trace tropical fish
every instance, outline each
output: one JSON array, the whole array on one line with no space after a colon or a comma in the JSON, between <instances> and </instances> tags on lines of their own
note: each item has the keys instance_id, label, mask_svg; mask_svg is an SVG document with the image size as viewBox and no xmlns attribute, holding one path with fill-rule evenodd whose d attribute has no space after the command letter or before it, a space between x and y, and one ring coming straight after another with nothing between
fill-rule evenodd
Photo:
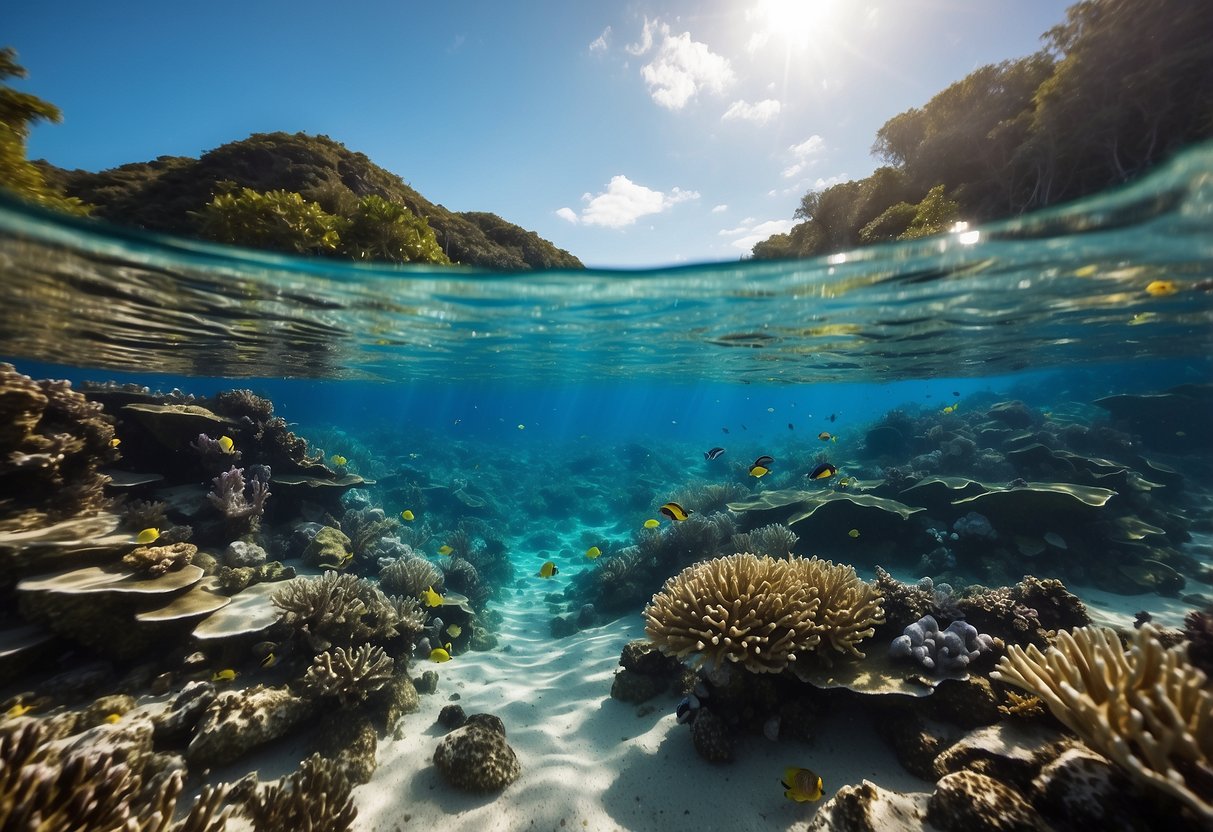
<instances>
[{"instance_id":1,"label":"tropical fish","mask_svg":"<svg viewBox=\"0 0 1213 832\"><path fill-rule=\"evenodd\" d=\"M222 681L227 682L233 681L237 677L237 673L234 669L226 668L215 672L212 676L212 682L218 682Z\"/></svg>"},{"instance_id":2,"label":"tropical fish","mask_svg":"<svg viewBox=\"0 0 1213 832\"><path fill-rule=\"evenodd\" d=\"M525 430L525 425L521 423L517 425L517 429L521 431L521 430Z\"/></svg>"},{"instance_id":3,"label":"tropical fish","mask_svg":"<svg viewBox=\"0 0 1213 832\"><path fill-rule=\"evenodd\" d=\"M847 532L848 536L854 539L860 537L860 533L858 529L853 528Z\"/></svg>"},{"instance_id":4,"label":"tropical fish","mask_svg":"<svg viewBox=\"0 0 1213 832\"><path fill-rule=\"evenodd\" d=\"M348 463L348 459L344 456L337 454L333 454L330 458L331 463L336 466L344 466Z\"/></svg>"},{"instance_id":5,"label":"tropical fish","mask_svg":"<svg viewBox=\"0 0 1213 832\"><path fill-rule=\"evenodd\" d=\"M774 458L768 455L762 455L755 460L752 467L755 466L764 467L769 469L775 460Z\"/></svg>"},{"instance_id":6,"label":"tropical fish","mask_svg":"<svg viewBox=\"0 0 1213 832\"><path fill-rule=\"evenodd\" d=\"M410 510L407 509L401 512L401 517L404 521L411 522L415 519L414 513Z\"/></svg>"},{"instance_id":7,"label":"tropical fish","mask_svg":"<svg viewBox=\"0 0 1213 832\"><path fill-rule=\"evenodd\" d=\"M1178 286L1174 281L1169 280L1157 280L1149 283L1145 288L1146 293L1154 297L1174 295L1180 290Z\"/></svg>"},{"instance_id":8,"label":"tropical fish","mask_svg":"<svg viewBox=\"0 0 1213 832\"><path fill-rule=\"evenodd\" d=\"M441 555L450 555L454 551L452 547L446 544L439 547L438 552Z\"/></svg>"},{"instance_id":9,"label":"tropical fish","mask_svg":"<svg viewBox=\"0 0 1213 832\"><path fill-rule=\"evenodd\" d=\"M111 713L105 717L105 722L111 724L115 724L121 720L121 714L117 713Z\"/></svg>"},{"instance_id":10,"label":"tropical fish","mask_svg":"<svg viewBox=\"0 0 1213 832\"><path fill-rule=\"evenodd\" d=\"M446 632L453 638L458 638L462 633L462 629L460 625L456 624L451 624L446 627Z\"/></svg>"},{"instance_id":11,"label":"tropical fish","mask_svg":"<svg viewBox=\"0 0 1213 832\"><path fill-rule=\"evenodd\" d=\"M601 555L602 553L600 548L596 546L593 546L586 550L585 556L590 559L595 559Z\"/></svg>"},{"instance_id":12,"label":"tropical fish","mask_svg":"<svg viewBox=\"0 0 1213 832\"><path fill-rule=\"evenodd\" d=\"M438 663L446 662L452 659L450 643L446 643L445 647L432 649L429 657L431 661Z\"/></svg>"},{"instance_id":13,"label":"tropical fish","mask_svg":"<svg viewBox=\"0 0 1213 832\"><path fill-rule=\"evenodd\" d=\"M269 652L260 662L260 666L267 669L273 667L278 663L278 659L275 653Z\"/></svg>"},{"instance_id":14,"label":"tropical fish","mask_svg":"<svg viewBox=\"0 0 1213 832\"><path fill-rule=\"evenodd\" d=\"M823 431L818 434L818 439L824 442L827 441L837 442L837 438L829 432Z\"/></svg>"},{"instance_id":15,"label":"tropical fish","mask_svg":"<svg viewBox=\"0 0 1213 832\"><path fill-rule=\"evenodd\" d=\"M785 797L797 802L813 802L819 800L823 793L823 783L821 777L806 768L788 767L785 771L781 784L785 789Z\"/></svg>"},{"instance_id":16,"label":"tropical fish","mask_svg":"<svg viewBox=\"0 0 1213 832\"><path fill-rule=\"evenodd\" d=\"M749 475L758 478L762 477L769 473L769 469L765 467L757 465L752 465L749 470Z\"/></svg>"},{"instance_id":17,"label":"tropical fish","mask_svg":"<svg viewBox=\"0 0 1213 832\"><path fill-rule=\"evenodd\" d=\"M225 434L218 439L218 444L224 453L233 453L234 449L234 440Z\"/></svg>"},{"instance_id":18,"label":"tropical fish","mask_svg":"<svg viewBox=\"0 0 1213 832\"><path fill-rule=\"evenodd\" d=\"M660 513L676 521L685 521L692 512L685 509L677 503L673 502L668 502L659 509Z\"/></svg>"},{"instance_id":19,"label":"tropical fish","mask_svg":"<svg viewBox=\"0 0 1213 832\"><path fill-rule=\"evenodd\" d=\"M725 453L725 449L722 447L714 447L704 453L705 460L715 460Z\"/></svg>"},{"instance_id":20,"label":"tropical fish","mask_svg":"<svg viewBox=\"0 0 1213 832\"><path fill-rule=\"evenodd\" d=\"M957 391L952 391L952 397L954 398L958 398L961 394Z\"/></svg>"},{"instance_id":21,"label":"tropical fish","mask_svg":"<svg viewBox=\"0 0 1213 832\"><path fill-rule=\"evenodd\" d=\"M836 420L836 414L832 413L831 413L827 420L831 422L833 424Z\"/></svg>"},{"instance_id":22,"label":"tropical fish","mask_svg":"<svg viewBox=\"0 0 1213 832\"><path fill-rule=\"evenodd\" d=\"M794 425L790 421L787 425L788 430L794 430Z\"/></svg>"},{"instance_id":23,"label":"tropical fish","mask_svg":"<svg viewBox=\"0 0 1213 832\"><path fill-rule=\"evenodd\" d=\"M850 487L852 480L848 477L844 477L836 482L836 487L841 490L845 490Z\"/></svg>"},{"instance_id":24,"label":"tropical fish","mask_svg":"<svg viewBox=\"0 0 1213 832\"><path fill-rule=\"evenodd\" d=\"M138 544L145 545L155 542L160 536L160 531L154 527L150 527L144 529L137 534L136 541Z\"/></svg>"},{"instance_id":25,"label":"tropical fish","mask_svg":"<svg viewBox=\"0 0 1213 832\"><path fill-rule=\"evenodd\" d=\"M947 414L955 413L959 406L959 401L954 404L943 408L942 413Z\"/></svg>"},{"instance_id":26,"label":"tropical fish","mask_svg":"<svg viewBox=\"0 0 1213 832\"><path fill-rule=\"evenodd\" d=\"M6 711L6 716L10 718L14 718L22 716L33 710L32 706L26 705L19 702Z\"/></svg>"},{"instance_id":27,"label":"tropical fish","mask_svg":"<svg viewBox=\"0 0 1213 832\"><path fill-rule=\"evenodd\" d=\"M445 602L442 596L433 590L432 586L429 586L422 594L422 598L428 607L436 607L440 606Z\"/></svg>"},{"instance_id":28,"label":"tropical fish","mask_svg":"<svg viewBox=\"0 0 1213 832\"><path fill-rule=\"evenodd\" d=\"M656 528L660 525L658 520L650 518L645 520L642 526L647 529L652 529Z\"/></svg>"},{"instance_id":29,"label":"tropical fish","mask_svg":"<svg viewBox=\"0 0 1213 832\"><path fill-rule=\"evenodd\" d=\"M828 463L821 463L814 468L808 475L809 479L818 480L829 479L837 473L836 467Z\"/></svg>"},{"instance_id":30,"label":"tropical fish","mask_svg":"<svg viewBox=\"0 0 1213 832\"><path fill-rule=\"evenodd\" d=\"M729 428L727 427L722 427L722 429L721 429L723 433L728 434L729 432Z\"/></svg>"},{"instance_id":31,"label":"tropical fish","mask_svg":"<svg viewBox=\"0 0 1213 832\"><path fill-rule=\"evenodd\" d=\"M552 577L559 572L558 568L553 561L546 561L541 567L537 576L547 579Z\"/></svg>"},{"instance_id":32,"label":"tropical fish","mask_svg":"<svg viewBox=\"0 0 1213 832\"><path fill-rule=\"evenodd\" d=\"M110 440L109 444L111 448L118 448L121 443L121 438L115 437Z\"/></svg>"}]
</instances>

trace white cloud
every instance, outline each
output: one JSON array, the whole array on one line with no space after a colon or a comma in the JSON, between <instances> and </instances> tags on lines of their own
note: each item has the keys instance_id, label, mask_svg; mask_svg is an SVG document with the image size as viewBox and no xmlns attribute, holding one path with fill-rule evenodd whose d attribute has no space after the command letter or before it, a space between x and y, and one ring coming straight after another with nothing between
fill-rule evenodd
<instances>
[{"instance_id":1,"label":"white cloud","mask_svg":"<svg viewBox=\"0 0 1213 832\"><path fill-rule=\"evenodd\" d=\"M589 50L592 52L604 52L608 49L610 36L612 31L611 26L608 25L603 31L600 36L589 44Z\"/></svg>"},{"instance_id":2,"label":"white cloud","mask_svg":"<svg viewBox=\"0 0 1213 832\"><path fill-rule=\"evenodd\" d=\"M711 209L711 213L722 213L728 209L728 204L718 204Z\"/></svg>"},{"instance_id":3,"label":"white cloud","mask_svg":"<svg viewBox=\"0 0 1213 832\"><path fill-rule=\"evenodd\" d=\"M848 181L849 177L845 172L824 178L819 177L814 181L813 189L818 191L823 190L837 184Z\"/></svg>"},{"instance_id":4,"label":"white cloud","mask_svg":"<svg viewBox=\"0 0 1213 832\"><path fill-rule=\"evenodd\" d=\"M567 221L612 228L622 228L635 223L639 218L662 212L679 203L701 198L698 192L674 187L668 193L652 189L633 182L624 175L615 175L608 184L606 190L595 195L584 193L582 199L586 204L579 217L572 209L565 207L557 210L556 214Z\"/></svg>"},{"instance_id":5,"label":"white cloud","mask_svg":"<svg viewBox=\"0 0 1213 832\"><path fill-rule=\"evenodd\" d=\"M825 140L820 136L815 134L799 144L789 146L788 150L794 161L782 171L782 176L789 179L795 177L817 161L816 157L820 155L826 148Z\"/></svg>"},{"instance_id":6,"label":"white cloud","mask_svg":"<svg viewBox=\"0 0 1213 832\"><path fill-rule=\"evenodd\" d=\"M744 100L739 100L730 105L723 115L721 120L732 120L737 119L751 121L761 125L766 123L780 113L781 109L780 101L773 99L765 99L752 105Z\"/></svg>"},{"instance_id":7,"label":"white cloud","mask_svg":"<svg viewBox=\"0 0 1213 832\"><path fill-rule=\"evenodd\" d=\"M692 40L689 32L671 36L668 24L646 20L641 43L627 49L634 55L644 54L652 46L654 33L660 34L661 40L653 59L641 69L642 76L649 86L651 96L656 103L671 110L680 110L703 89L722 94L735 78L731 65L726 58L711 51L706 44Z\"/></svg>"},{"instance_id":8,"label":"white cloud","mask_svg":"<svg viewBox=\"0 0 1213 832\"><path fill-rule=\"evenodd\" d=\"M770 220L758 222L751 218L747 218L742 224L734 228L722 230L718 233L722 236L734 236L738 238L731 241L730 245L744 253L749 253L755 244L764 240L775 234L787 233L796 224L794 220Z\"/></svg>"}]
</instances>

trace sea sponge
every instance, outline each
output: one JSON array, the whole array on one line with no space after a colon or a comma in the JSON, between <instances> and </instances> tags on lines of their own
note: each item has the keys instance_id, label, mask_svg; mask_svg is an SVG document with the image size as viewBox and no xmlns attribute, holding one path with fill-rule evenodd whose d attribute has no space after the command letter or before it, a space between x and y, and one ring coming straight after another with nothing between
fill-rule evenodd
<instances>
[{"instance_id":1,"label":"sea sponge","mask_svg":"<svg viewBox=\"0 0 1213 832\"><path fill-rule=\"evenodd\" d=\"M1125 769L1133 779L1170 794L1192 809L1207 824L1213 824L1213 805L1205 788L1213 776L1213 692L1205 689L1206 675L1187 661L1183 644L1165 650L1153 625L1145 624L1130 635L1127 649L1123 648L1114 630L1087 626L1057 633L1056 643L1043 653L1032 644L1026 650L1014 644L1000 660L992 677L1038 695L1057 719L1075 732L1084 742Z\"/></svg>"},{"instance_id":2,"label":"sea sponge","mask_svg":"<svg viewBox=\"0 0 1213 832\"><path fill-rule=\"evenodd\" d=\"M272 603L283 611L285 622L299 631L315 650L327 650L335 644L347 646L357 643L391 639L397 635L397 613L389 599L371 582L352 575L329 572L317 578L296 580L287 584L272 596Z\"/></svg>"},{"instance_id":3,"label":"sea sponge","mask_svg":"<svg viewBox=\"0 0 1213 832\"><path fill-rule=\"evenodd\" d=\"M430 586L440 592L443 587L444 579L442 571L428 560L420 557L407 557L395 560L383 567L379 574L379 583L384 592L395 595L418 597Z\"/></svg>"},{"instance_id":4,"label":"sea sponge","mask_svg":"<svg viewBox=\"0 0 1213 832\"><path fill-rule=\"evenodd\" d=\"M852 566L814 558L807 559L794 557L787 561L791 573L791 582L811 587L810 595L820 600L820 604L814 608L813 619L818 632L834 651L861 658L865 655L855 647L859 642L873 635L875 626L885 621L881 594L874 586L860 579ZM818 655L828 660L828 654L818 649Z\"/></svg>"},{"instance_id":5,"label":"sea sponge","mask_svg":"<svg viewBox=\"0 0 1213 832\"><path fill-rule=\"evenodd\" d=\"M814 618L822 599L810 594L813 584L803 582L787 562L746 553L722 557L692 565L669 580L644 611L647 637L664 653L681 659L695 654L698 665L707 662L715 669L727 662L738 663L754 673L776 673L818 645L820 638Z\"/></svg>"},{"instance_id":6,"label":"sea sponge","mask_svg":"<svg viewBox=\"0 0 1213 832\"><path fill-rule=\"evenodd\" d=\"M340 764L323 758L318 754L314 754L303 761L299 769L281 780L278 784L265 787L251 796L246 805L246 811L252 821L255 832L277 832L288 829L309 830L324 830L328 832L343 832L351 827L357 814L351 795L351 783Z\"/></svg>"},{"instance_id":7,"label":"sea sponge","mask_svg":"<svg viewBox=\"0 0 1213 832\"><path fill-rule=\"evenodd\" d=\"M304 687L317 697L334 697L344 706L349 706L366 700L370 694L380 689L390 680L395 664L382 648L364 644L348 650L338 647L333 652L325 651L315 657L303 680Z\"/></svg>"}]
</instances>

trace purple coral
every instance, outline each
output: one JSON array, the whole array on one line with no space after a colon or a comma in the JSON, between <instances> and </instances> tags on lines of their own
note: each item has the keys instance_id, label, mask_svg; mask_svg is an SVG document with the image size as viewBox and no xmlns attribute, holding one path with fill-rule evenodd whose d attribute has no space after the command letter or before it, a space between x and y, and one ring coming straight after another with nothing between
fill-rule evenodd
<instances>
[{"instance_id":1,"label":"purple coral","mask_svg":"<svg viewBox=\"0 0 1213 832\"><path fill-rule=\"evenodd\" d=\"M992 648L994 642L990 636L978 633L977 629L963 621L954 621L942 632L933 616L928 615L905 628L903 635L894 639L890 647L890 656L894 658L912 657L926 669L943 673L964 672L971 661Z\"/></svg>"},{"instance_id":2,"label":"purple coral","mask_svg":"<svg viewBox=\"0 0 1213 832\"><path fill-rule=\"evenodd\" d=\"M232 466L229 471L221 474L213 479L214 491L207 494L209 501L229 519L252 518L260 518L264 511L264 503L270 495L268 487L268 469L264 469L265 476L252 476L246 484L243 469Z\"/></svg>"}]
</instances>

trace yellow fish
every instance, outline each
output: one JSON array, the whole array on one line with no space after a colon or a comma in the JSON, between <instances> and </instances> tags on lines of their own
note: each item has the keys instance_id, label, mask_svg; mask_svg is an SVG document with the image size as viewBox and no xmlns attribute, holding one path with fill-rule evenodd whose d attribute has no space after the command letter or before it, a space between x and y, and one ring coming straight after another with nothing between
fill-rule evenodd
<instances>
[{"instance_id":1,"label":"yellow fish","mask_svg":"<svg viewBox=\"0 0 1213 832\"><path fill-rule=\"evenodd\" d=\"M673 520L681 522L687 520L689 516L692 512L685 509L677 503L673 502L668 502L659 508L660 513L668 517Z\"/></svg>"},{"instance_id":2,"label":"yellow fish","mask_svg":"<svg viewBox=\"0 0 1213 832\"><path fill-rule=\"evenodd\" d=\"M10 718L14 718L22 716L33 710L32 706L26 705L19 702L6 711L6 716Z\"/></svg>"},{"instance_id":3,"label":"yellow fish","mask_svg":"<svg viewBox=\"0 0 1213 832\"><path fill-rule=\"evenodd\" d=\"M456 624L452 624L446 627L446 632L453 638L457 638L462 634L462 629L460 625Z\"/></svg>"},{"instance_id":4,"label":"yellow fish","mask_svg":"<svg viewBox=\"0 0 1213 832\"><path fill-rule=\"evenodd\" d=\"M160 533L157 528L152 527L141 530L135 539L138 544L145 545L155 542L160 537Z\"/></svg>"},{"instance_id":5,"label":"yellow fish","mask_svg":"<svg viewBox=\"0 0 1213 832\"><path fill-rule=\"evenodd\" d=\"M115 437L110 440L109 444L111 448L118 448L121 443L121 438Z\"/></svg>"},{"instance_id":6,"label":"yellow fish","mask_svg":"<svg viewBox=\"0 0 1213 832\"><path fill-rule=\"evenodd\" d=\"M797 802L813 802L819 800L823 793L823 783L821 777L808 769L795 767L787 767L781 783L785 789L785 797Z\"/></svg>"},{"instance_id":7,"label":"yellow fish","mask_svg":"<svg viewBox=\"0 0 1213 832\"><path fill-rule=\"evenodd\" d=\"M414 513L410 510L407 509L401 512L401 517L404 521L411 522L415 519Z\"/></svg>"},{"instance_id":8,"label":"yellow fish","mask_svg":"<svg viewBox=\"0 0 1213 832\"><path fill-rule=\"evenodd\" d=\"M525 430L525 425L521 423L517 425L517 429L520 430Z\"/></svg>"},{"instance_id":9,"label":"yellow fish","mask_svg":"<svg viewBox=\"0 0 1213 832\"><path fill-rule=\"evenodd\" d=\"M433 590L432 586L429 586L422 594L422 598L428 607L436 607L441 606L444 602L443 596Z\"/></svg>"},{"instance_id":10,"label":"yellow fish","mask_svg":"<svg viewBox=\"0 0 1213 832\"><path fill-rule=\"evenodd\" d=\"M105 717L105 722L110 724L114 724L120 721L122 717L120 713L111 713Z\"/></svg>"},{"instance_id":11,"label":"yellow fish","mask_svg":"<svg viewBox=\"0 0 1213 832\"><path fill-rule=\"evenodd\" d=\"M851 479L848 477L842 477L837 483L837 487L843 490L847 489L851 484Z\"/></svg>"},{"instance_id":12,"label":"yellow fish","mask_svg":"<svg viewBox=\"0 0 1213 832\"><path fill-rule=\"evenodd\" d=\"M447 643L443 648L434 648L430 653L430 659L436 663L440 663L449 661L452 659L451 650L451 644Z\"/></svg>"},{"instance_id":13,"label":"yellow fish","mask_svg":"<svg viewBox=\"0 0 1213 832\"><path fill-rule=\"evenodd\" d=\"M601 555L602 553L599 547L593 546L586 550L585 556L589 559L595 559Z\"/></svg>"},{"instance_id":14,"label":"yellow fish","mask_svg":"<svg viewBox=\"0 0 1213 832\"><path fill-rule=\"evenodd\" d=\"M749 469L749 475L758 478L762 477L769 473L769 469L763 466L755 465Z\"/></svg>"},{"instance_id":15,"label":"yellow fish","mask_svg":"<svg viewBox=\"0 0 1213 832\"><path fill-rule=\"evenodd\" d=\"M277 655L270 651L260 662L260 666L263 668L273 668L278 662Z\"/></svg>"},{"instance_id":16,"label":"yellow fish","mask_svg":"<svg viewBox=\"0 0 1213 832\"><path fill-rule=\"evenodd\" d=\"M560 571L553 561L546 561L541 567L537 576L547 579L556 575Z\"/></svg>"},{"instance_id":17,"label":"yellow fish","mask_svg":"<svg viewBox=\"0 0 1213 832\"><path fill-rule=\"evenodd\" d=\"M950 414L956 412L959 406L959 402L954 404L943 408L942 413L946 414Z\"/></svg>"},{"instance_id":18,"label":"yellow fish","mask_svg":"<svg viewBox=\"0 0 1213 832\"><path fill-rule=\"evenodd\" d=\"M441 555L450 555L454 550L448 545L444 544L438 548L438 553Z\"/></svg>"},{"instance_id":19,"label":"yellow fish","mask_svg":"<svg viewBox=\"0 0 1213 832\"><path fill-rule=\"evenodd\" d=\"M1179 287L1174 281L1168 280L1156 280L1148 284L1145 288L1146 293L1155 297L1167 296L1175 294L1179 291Z\"/></svg>"},{"instance_id":20,"label":"yellow fish","mask_svg":"<svg viewBox=\"0 0 1213 832\"><path fill-rule=\"evenodd\" d=\"M847 532L848 536L854 539L860 537L860 533L858 529L853 528Z\"/></svg>"},{"instance_id":21,"label":"yellow fish","mask_svg":"<svg viewBox=\"0 0 1213 832\"><path fill-rule=\"evenodd\" d=\"M330 461L336 466L344 466L348 463L348 459L342 455L334 454L330 457Z\"/></svg>"},{"instance_id":22,"label":"yellow fish","mask_svg":"<svg viewBox=\"0 0 1213 832\"><path fill-rule=\"evenodd\" d=\"M218 682L222 681L227 682L233 681L237 676L236 671L230 668L226 668L215 672L212 676L212 682Z\"/></svg>"},{"instance_id":23,"label":"yellow fish","mask_svg":"<svg viewBox=\"0 0 1213 832\"><path fill-rule=\"evenodd\" d=\"M232 438L226 435L222 435L218 440L218 444L224 453L232 453L234 449L234 442Z\"/></svg>"},{"instance_id":24,"label":"yellow fish","mask_svg":"<svg viewBox=\"0 0 1213 832\"><path fill-rule=\"evenodd\" d=\"M647 529L652 529L657 528L660 524L658 520L650 518L644 521L643 527Z\"/></svg>"}]
</instances>

